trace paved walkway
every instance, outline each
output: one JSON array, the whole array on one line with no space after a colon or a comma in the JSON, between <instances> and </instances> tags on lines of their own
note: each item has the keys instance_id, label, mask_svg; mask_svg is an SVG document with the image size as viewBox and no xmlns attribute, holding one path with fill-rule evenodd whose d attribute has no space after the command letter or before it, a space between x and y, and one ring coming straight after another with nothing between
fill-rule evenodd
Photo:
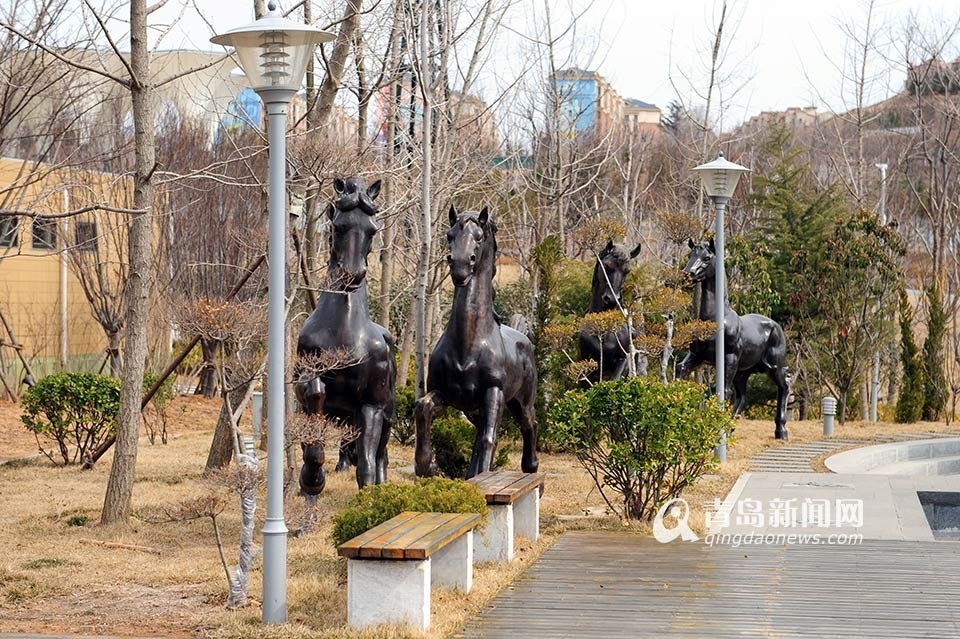
<instances>
[{"instance_id":1,"label":"paved walkway","mask_svg":"<svg viewBox=\"0 0 960 639\"><path fill-rule=\"evenodd\" d=\"M747 472L739 479L714 516L710 533L695 542L677 540L664 544L646 536L607 532L566 532L539 560L453 637L461 639L656 637L712 638L737 637L906 639L915 637L960 638L960 548L955 543L935 541L917 495L918 491L960 492L960 476L915 477L812 472L810 461L826 452L849 446L920 438L916 435L882 438L876 442L837 440L784 446L758 455L750 468L767 472Z\"/></svg>"}]
</instances>

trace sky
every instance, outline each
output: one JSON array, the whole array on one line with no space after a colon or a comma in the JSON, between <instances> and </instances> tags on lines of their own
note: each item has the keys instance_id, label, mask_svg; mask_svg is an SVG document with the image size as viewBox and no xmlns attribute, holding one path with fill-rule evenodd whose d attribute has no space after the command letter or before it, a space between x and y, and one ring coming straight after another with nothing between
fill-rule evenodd
<instances>
[{"instance_id":1,"label":"sky","mask_svg":"<svg viewBox=\"0 0 960 639\"><path fill-rule=\"evenodd\" d=\"M868 3L862 0L729 0L725 32L729 47L725 60L724 100L731 119L742 120L763 111L809 106L840 111L851 102L849 83L844 87L842 71L851 40L844 29L864 34ZM587 17L597 26L597 70L625 97L640 99L664 108L679 97L698 101L685 77L704 87L712 42L722 2L707 0L595 0ZM879 46L884 47L893 34L899 34L910 11L939 30L955 24L960 13L960 4L954 0L875 0L873 21ZM873 101L884 99L902 87L904 72L902 68L879 73L871 87Z\"/></svg>"},{"instance_id":2,"label":"sky","mask_svg":"<svg viewBox=\"0 0 960 639\"><path fill-rule=\"evenodd\" d=\"M723 66L724 127L736 124L762 111L811 106L839 111L851 103L851 87L842 81L851 39L844 29L864 34L869 0L728 0L725 39L729 44ZM554 21L563 22L573 13L583 12L577 31L580 41L574 61L581 67L601 73L621 96L650 102L664 109L673 100L703 104L695 89L705 87L711 45L723 0L549 0ZM911 11L933 29L947 31L960 19L960 4L955 0L873 0L873 24L881 48L899 32ZM181 46L209 49L210 27L218 34L252 21L252 3L245 0L189 0L209 21L209 26L195 17L187 16L185 34L165 40L166 48ZM882 100L901 88L905 70L882 65L870 85L868 102ZM544 0L516 0L515 25L543 10ZM947 50L951 59L959 54L956 48ZM280 2L282 8L292 0Z\"/></svg>"}]
</instances>

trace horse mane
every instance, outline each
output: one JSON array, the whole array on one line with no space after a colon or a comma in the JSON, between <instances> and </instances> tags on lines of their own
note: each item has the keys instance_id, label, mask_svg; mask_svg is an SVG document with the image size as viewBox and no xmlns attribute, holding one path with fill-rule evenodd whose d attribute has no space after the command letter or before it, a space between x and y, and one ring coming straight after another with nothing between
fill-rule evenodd
<instances>
[{"instance_id":1,"label":"horse mane","mask_svg":"<svg viewBox=\"0 0 960 639\"><path fill-rule=\"evenodd\" d=\"M628 263L630 260L630 250L625 245L618 243L613 244L609 244L606 246L599 252L598 257L602 260L607 257L612 257L621 263Z\"/></svg>"}]
</instances>

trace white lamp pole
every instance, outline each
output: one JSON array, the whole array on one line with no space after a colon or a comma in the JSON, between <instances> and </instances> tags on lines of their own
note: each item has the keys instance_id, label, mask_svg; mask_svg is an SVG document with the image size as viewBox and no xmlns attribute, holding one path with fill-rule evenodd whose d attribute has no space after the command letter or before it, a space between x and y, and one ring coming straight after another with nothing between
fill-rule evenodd
<instances>
[{"instance_id":1,"label":"white lamp pole","mask_svg":"<svg viewBox=\"0 0 960 639\"><path fill-rule=\"evenodd\" d=\"M250 24L211 38L212 43L234 48L242 69L265 105L268 118L269 158L269 216L268 255L269 269L267 367L269 401L267 419L268 448L267 455L267 510L263 533L263 589L262 620L268 624L280 624L286 621L287 532L283 508L283 480L285 429L285 345L284 332L286 248L286 191L285 187L287 106L300 87L308 61L319 43L333 39L333 34L283 17L272 0L264 16Z\"/></svg>"},{"instance_id":2,"label":"white lamp pole","mask_svg":"<svg viewBox=\"0 0 960 639\"><path fill-rule=\"evenodd\" d=\"M717 326L717 333L715 341L715 366L716 394L721 405L725 405L725 358L724 321L726 297L726 289L724 259L724 216L725 206L734 192L741 174L750 171L746 167L727 161L721 151L716 160L696 167L692 170L699 174L707 194L713 201L716 209L715 254L716 263L715 268L715 315ZM716 451L716 455L721 463L726 462L726 432L724 431Z\"/></svg>"},{"instance_id":3,"label":"white lamp pole","mask_svg":"<svg viewBox=\"0 0 960 639\"><path fill-rule=\"evenodd\" d=\"M870 395L870 408L869 419L871 423L876 423L878 419L878 405L879 385L880 363L880 354L879 350L875 350L873 356ZM880 172L880 191L879 212L881 224L885 226L887 223L885 208L886 196L886 174L888 166L886 163L878 163L874 165Z\"/></svg>"}]
</instances>

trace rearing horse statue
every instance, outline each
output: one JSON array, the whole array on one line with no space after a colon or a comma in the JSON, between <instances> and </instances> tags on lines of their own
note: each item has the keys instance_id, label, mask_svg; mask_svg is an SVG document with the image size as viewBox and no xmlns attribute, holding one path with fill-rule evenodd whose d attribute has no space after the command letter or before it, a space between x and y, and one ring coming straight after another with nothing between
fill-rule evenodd
<instances>
[{"instance_id":1,"label":"rearing horse statue","mask_svg":"<svg viewBox=\"0 0 960 639\"><path fill-rule=\"evenodd\" d=\"M789 384L785 362L787 349L784 331L776 321L759 314L738 315L724 299L725 401L729 401L736 391L733 414L737 415L745 408L747 380L753 373L766 373L778 389L775 422L775 439L788 439L786 412ZM690 256L684 270L691 287L699 282L701 290L698 318L702 320L716 320L716 270L715 247L712 239L707 243L695 243L689 239ZM704 362L715 366L716 350L716 333L709 338L692 342L685 358L677 366L677 378L684 378Z\"/></svg>"},{"instance_id":2,"label":"rearing horse statue","mask_svg":"<svg viewBox=\"0 0 960 639\"><path fill-rule=\"evenodd\" d=\"M630 271L630 261L638 255L641 249L640 243L632 251L620 244L616 244L610 239L606 246L598 253L594 269L588 314L620 309L622 304L622 289L625 280ZM624 324L617 331L606 333L599 337L582 329L578 336L578 360L594 360L599 364L596 373L590 376L591 381L616 380L622 377L627 368L632 335L628 326Z\"/></svg>"},{"instance_id":3,"label":"rearing horse statue","mask_svg":"<svg viewBox=\"0 0 960 639\"><path fill-rule=\"evenodd\" d=\"M295 392L306 414L322 414L342 419L356 428L358 435L356 441L341 446L340 466L349 466L346 456L348 446L355 446L357 459L356 479L359 487L386 481L387 446L395 414L395 343L388 330L370 320L368 305L367 258L373 238L378 228L374 217L378 209L374 202L380 190L380 180L368 186L359 176L334 180L335 201L328 209L330 227L329 286L319 296L316 308L306 321L299 335L297 354L303 359L323 353L345 356L348 361L326 366L320 371L305 370L298 374ZM301 488L306 494L315 495L322 491L324 478L322 443L304 444L304 463L301 473Z\"/></svg>"},{"instance_id":4,"label":"rearing horse statue","mask_svg":"<svg viewBox=\"0 0 960 639\"><path fill-rule=\"evenodd\" d=\"M430 357L426 393L415 405L416 431L415 471L418 476L430 476L438 473L433 457L431 430L433 420L445 406L451 406L464 412L476 428L476 437L467 473L469 478L491 469L504 405L509 409L520 425L523 442L521 469L529 474L538 470L535 406L537 375L533 344L525 335L500 323L493 310L493 280L497 247L495 235L496 227L486 208L460 213L451 205L449 216L451 228L447 234L450 251L448 261L455 290L450 318Z\"/></svg>"}]
</instances>

